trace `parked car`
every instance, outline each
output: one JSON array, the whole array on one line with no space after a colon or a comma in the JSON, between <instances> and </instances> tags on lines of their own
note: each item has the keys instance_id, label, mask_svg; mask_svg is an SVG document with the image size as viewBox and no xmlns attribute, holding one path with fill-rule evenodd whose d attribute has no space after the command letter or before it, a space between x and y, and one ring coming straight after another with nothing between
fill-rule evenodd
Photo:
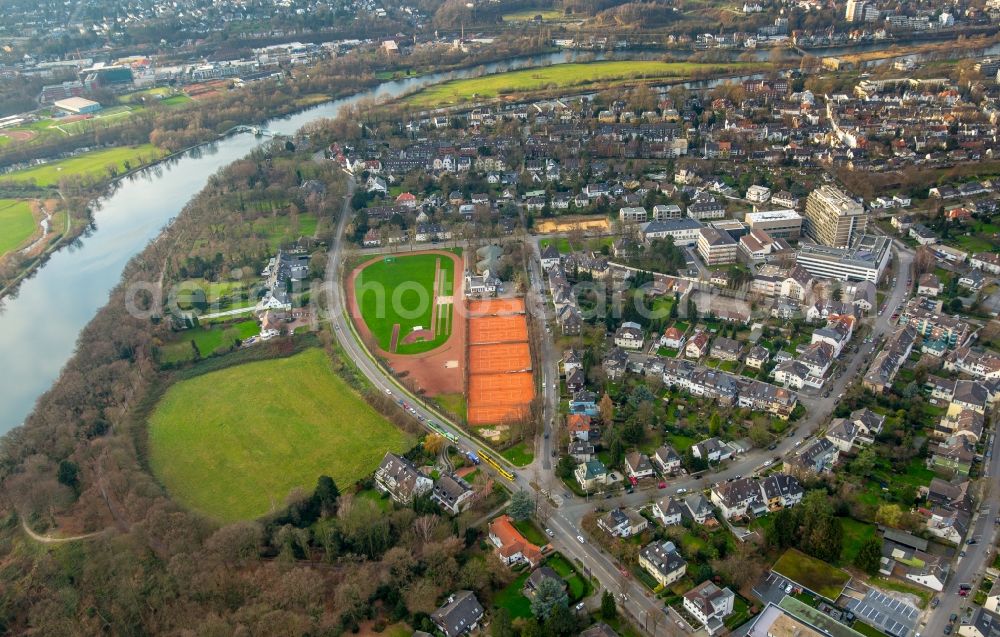
<instances>
[{"instance_id":1,"label":"parked car","mask_svg":"<svg viewBox=\"0 0 1000 637\"><path fill-rule=\"evenodd\" d=\"M661 482L657 485L659 489L663 489L666 488L667 484L665 482Z\"/></svg>"},{"instance_id":2,"label":"parked car","mask_svg":"<svg viewBox=\"0 0 1000 637\"><path fill-rule=\"evenodd\" d=\"M554 537L554 533L551 529L547 528L545 530L546 534L550 537Z\"/></svg>"}]
</instances>

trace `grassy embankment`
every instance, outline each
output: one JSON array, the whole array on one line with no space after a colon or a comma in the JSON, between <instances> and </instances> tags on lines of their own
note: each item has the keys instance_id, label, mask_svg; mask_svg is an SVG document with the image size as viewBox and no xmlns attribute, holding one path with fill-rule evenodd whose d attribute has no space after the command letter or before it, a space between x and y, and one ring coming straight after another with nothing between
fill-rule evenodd
<instances>
[{"instance_id":1,"label":"grassy embankment","mask_svg":"<svg viewBox=\"0 0 1000 637\"><path fill-rule=\"evenodd\" d=\"M595 87L627 83L640 80L670 81L723 75L732 73L761 71L769 65L762 63L727 63L723 64L629 60L558 64L546 67L517 70L474 78L449 81L424 89L406 98L411 104L424 107L442 107L470 101L491 99L503 96L552 89Z\"/></svg>"}]
</instances>

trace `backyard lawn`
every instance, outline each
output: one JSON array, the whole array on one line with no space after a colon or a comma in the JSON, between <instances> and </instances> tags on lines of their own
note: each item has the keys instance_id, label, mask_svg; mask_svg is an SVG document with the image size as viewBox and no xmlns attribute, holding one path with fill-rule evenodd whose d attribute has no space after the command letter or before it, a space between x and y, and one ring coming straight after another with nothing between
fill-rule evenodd
<instances>
[{"instance_id":1,"label":"backyard lawn","mask_svg":"<svg viewBox=\"0 0 1000 637\"><path fill-rule=\"evenodd\" d=\"M495 596L493 602L494 607L507 609L512 619L520 618L531 618L531 612L530 601L523 595L522 590L530 572L526 571L515 579Z\"/></svg>"},{"instance_id":2,"label":"backyard lawn","mask_svg":"<svg viewBox=\"0 0 1000 637\"><path fill-rule=\"evenodd\" d=\"M843 534L843 546L841 554L840 564L846 566L853 563L862 545L870 538L875 537L876 529L874 525L858 521L852 518L845 518L840 518Z\"/></svg>"},{"instance_id":3,"label":"backyard lawn","mask_svg":"<svg viewBox=\"0 0 1000 637\"><path fill-rule=\"evenodd\" d=\"M30 204L28 201L13 199L0 199L0 257L24 244L32 235L37 227L35 223Z\"/></svg>"},{"instance_id":4,"label":"backyard lawn","mask_svg":"<svg viewBox=\"0 0 1000 637\"><path fill-rule=\"evenodd\" d=\"M320 475L330 475L342 489L373 471L387 451L402 452L412 446L413 438L397 429L376 412L331 369L328 357L321 349L311 349L291 357L244 364L178 382L165 393L149 420L149 457L154 474L178 502L221 522L255 518L282 507L288 494L296 488L311 490Z\"/></svg>"},{"instance_id":5,"label":"backyard lawn","mask_svg":"<svg viewBox=\"0 0 1000 637\"><path fill-rule=\"evenodd\" d=\"M202 326L178 333L176 340L161 347L159 353L159 360L163 363L177 363L194 359L194 350L191 345L193 341L198 350L199 356L203 358L207 357L217 350L229 350L234 344L236 339L245 340L258 334L260 330L257 320L247 320L224 325Z\"/></svg>"}]
</instances>

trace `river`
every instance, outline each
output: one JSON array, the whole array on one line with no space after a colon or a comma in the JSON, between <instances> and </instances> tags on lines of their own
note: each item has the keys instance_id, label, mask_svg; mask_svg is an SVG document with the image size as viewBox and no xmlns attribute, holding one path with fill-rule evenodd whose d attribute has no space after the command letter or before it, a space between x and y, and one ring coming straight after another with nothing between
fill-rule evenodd
<instances>
[{"instance_id":1,"label":"river","mask_svg":"<svg viewBox=\"0 0 1000 637\"><path fill-rule=\"evenodd\" d=\"M21 424L41 394L49 388L72 353L80 331L107 300L110 290L118 283L124 266L203 188L212 173L246 155L265 140L243 132L200 147L120 180L109 194L96 202L93 229L78 241L54 254L33 276L22 282L17 294L0 302L0 360L7 361L8 377L0 386L0 435ZM290 135L313 120L335 117L341 109L362 100L389 98L446 80L520 68L587 59L644 57L585 52L562 52L523 57L457 70L386 82L348 98L331 101L284 118L273 119L263 125L272 132ZM737 81L762 75L757 74L723 80L698 80L682 84L688 88L705 89L724 81Z\"/></svg>"},{"instance_id":2,"label":"river","mask_svg":"<svg viewBox=\"0 0 1000 637\"><path fill-rule=\"evenodd\" d=\"M3 300L0 309L0 360L6 361L7 377L0 385L0 435L23 423L40 395L50 387L72 354L80 331L106 302L110 291L119 281L125 264L159 234L161 230L205 185L210 175L247 154L266 140L244 132L200 147L122 179L110 193L96 202L93 229L79 240L57 252L33 276L22 282L16 294ZM290 135L312 120L335 117L341 109L362 100L394 97L421 87L451 79L517 68L570 61L584 54L561 52L513 59L469 68L383 83L367 91L343 99L327 102L284 118L275 119L263 124L269 131Z\"/></svg>"}]
</instances>

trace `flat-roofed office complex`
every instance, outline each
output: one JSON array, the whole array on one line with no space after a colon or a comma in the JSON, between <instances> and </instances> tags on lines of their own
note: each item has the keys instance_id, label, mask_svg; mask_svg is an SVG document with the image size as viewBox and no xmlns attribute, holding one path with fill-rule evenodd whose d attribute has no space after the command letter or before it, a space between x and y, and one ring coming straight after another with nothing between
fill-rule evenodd
<instances>
[{"instance_id":1,"label":"flat-roofed office complex","mask_svg":"<svg viewBox=\"0 0 1000 637\"><path fill-rule=\"evenodd\" d=\"M796 261L799 266L817 277L844 280L877 282L881 277L889 261L891 254L891 240L886 237L871 235L858 235L849 247L843 248L812 244L803 245L799 251Z\"/></svg>"},{"instance_id":2,"label":"flat-roofed office complex","mask_svg":"<svg viewBox=\"0 0 1000 637\"><path fill-rule=\"evenodd\" d=\"M804 222L805 233L816 242L827 246L844 247L850 245L853 238L867 230L868 216L862 205L837 188L825 184L812 192L806 202Z\"/></svg>"},{"instance_id":3,"label":"flat-roofed office complex","mask_svg":"<svg viewBox=\"0 0 1000 637\"><path fill-rule=\"evenodd\" d=\"M774 210L772 211L748 212L745 217L745 223L752 229L763 230L773 238L797 238L801 236L802 218L795 210Z\"/></svg>"}]
</instances>

